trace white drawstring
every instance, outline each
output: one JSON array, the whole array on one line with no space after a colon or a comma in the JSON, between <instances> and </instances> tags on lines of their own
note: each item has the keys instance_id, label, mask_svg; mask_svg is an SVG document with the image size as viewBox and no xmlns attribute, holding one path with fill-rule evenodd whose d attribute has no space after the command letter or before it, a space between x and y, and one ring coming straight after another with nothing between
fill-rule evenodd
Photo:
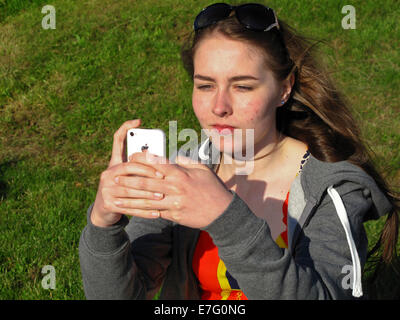
<instances>
[{"instance_id":1,"label":"white drawstring","mask_svg":"<svg viewBox=\"0 0 400 320\"><path fill-rule=\"evenodd\" d=\"M209 159L209 155L208 157L204 152L206 147L209 142L210 138L208 137L205 141L200 147L198 152L199 154L200 159L204 160L208 160Z\"/></svg>"},{"instance_id":2,"label":"white drawstring","mask_svg":"<svg viewBox=\"0 0 400 320\"><path fill-rule=\"evenodd\" d=\"M353 265L353 282L352 289L353 287L352 295L355 297L359 297L363 295L362 289L361 278L361 266L359 258L354 241L352 235L348 218L347 213L341 198L338 192L331 186L326 190L332 199L336 209L337 213L345 231L346 236L350 249Z\"/></svg>"}]
</instances>

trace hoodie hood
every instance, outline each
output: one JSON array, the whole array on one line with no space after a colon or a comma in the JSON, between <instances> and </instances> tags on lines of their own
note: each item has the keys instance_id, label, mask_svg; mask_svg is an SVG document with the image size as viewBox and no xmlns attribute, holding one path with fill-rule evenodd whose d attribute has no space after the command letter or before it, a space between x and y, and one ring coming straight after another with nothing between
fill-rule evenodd
<instances>
[{"instance_id":1,"label":"hoodie hood","mask_svg":"<svg viewBox=\"0 0 400 320\"><path fill-rule=\"evenodd\" d=\"M320 161L311 155L306 164L303 168L304 174L301 180L302 187L305 192L305 197L318 204L326 190L331 186L335 187L335 186L343 184L345 182L352 182L360 185L363 189L364 196L371 196L373 204L370 211L364 217L364 222L371 219L375 220L387 214L392 208L392 206L383 192L379 188L373 178L366 173L363 169L346 161L343 161L332 163Z\"/></svg>"}]
</instances>

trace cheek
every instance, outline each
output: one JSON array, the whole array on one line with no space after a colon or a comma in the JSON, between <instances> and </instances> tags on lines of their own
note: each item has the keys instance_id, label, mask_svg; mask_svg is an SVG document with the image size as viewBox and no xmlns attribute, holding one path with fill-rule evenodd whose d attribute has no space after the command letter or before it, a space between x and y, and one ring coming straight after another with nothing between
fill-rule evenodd
<instances>
[{"instance_id":1,"label":"cheek","mask_svg":"<svg viewBox=\"0 0 400 320\"><path fill-rule=\"evenodd\" d=\"M192 102L193 110L196 116L200 121L205 117L206 117L207 111L207 105L205 100L194 94L192 96Z\"/></svg>"},{"instance_id":2,"label":"cheek","mask_svg":"<svg viewBox=\"0 0 400 320\"><path fill-rule=\"evenodd\" d=\"M251 102L251 111L252 109L251 117L255 120L260 119L260 120L264 119L269 118L274 115L277 107L276 104L275 100L268 96L269 97L260 98L255 100Z\"/></svg>"},{"instance_id":3,"label":"cheek","mask_svg":"<svg viewBox=\"0 0 400 320\"><path fill-rule=\"evenodd\" d=\"M250 102L249 102L246 107L246 112L243 112L243 118L247 121L252 123L257 122L263 119L264 118L266 110L265 101L261 100L254 100Z\"/></svg>"}]
</instances>

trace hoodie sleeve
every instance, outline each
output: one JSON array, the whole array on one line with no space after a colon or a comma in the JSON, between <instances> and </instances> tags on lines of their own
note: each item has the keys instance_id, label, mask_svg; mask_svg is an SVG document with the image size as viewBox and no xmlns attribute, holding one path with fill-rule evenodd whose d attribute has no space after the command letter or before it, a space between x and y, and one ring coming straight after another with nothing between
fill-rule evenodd
<instances>
[{"instance_id":1,"label":"hoodie sleeve","mask_svg":"<svg viewBox=\"0 0 400 320\"><path fill-rule=\"evenodd\" d=\"M92 224L90 217L93 204L89 207L87 214L87 224L80 235L79 252L81 271L85 295L87 299L152 299L160 288L170 262L171 232L170 222L162 219L147 219L133 217L129 220L124 214L119 222L112 226L104 228L98 227Z\"/></svg>"},{"instance_id":2,"label":"hoodie sleeve","mask_svg":"<svg viewBox=\"0 0 400 320\"><path fill-rule=\"evenodd\" d=\"M245 294L250 299L346 299L351 298L350 277L349 271L352 264L352 259L345 232L337 215L335 207L329 196L325 194L312 216L305 224L299 236L292 253L279 247L272 238L268 224L262 219L257 217L240 197L232 190L234 197L228 207L215 221L205 228L218 248L220 257ZM362 265L364 266L367 248L367 240L362 221L364 216L370 209L372 201L359 185L348 182L336 187L346 208L353 236Z\"/></svg>"}]
</instances>

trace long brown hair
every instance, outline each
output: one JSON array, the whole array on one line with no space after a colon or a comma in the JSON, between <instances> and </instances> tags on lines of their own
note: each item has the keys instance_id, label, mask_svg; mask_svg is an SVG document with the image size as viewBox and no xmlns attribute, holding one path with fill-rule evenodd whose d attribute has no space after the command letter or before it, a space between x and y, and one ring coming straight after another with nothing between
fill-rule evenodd
<instances>
[{"instance_id":1,"label":"long brown hair","mask_svg":"<svg viewBox=\"0 0 400 320\"><path fill-rule=\"evenodd\" d=\"M362 139L361 134L344 97L336 88L326 71L316 58L316 46L319 42L301 35L282 20L278 20L280 26L279 30L274 28L267 32L257 32L245 29L232 14L229 18L220 21L211 26L192 33L188 36L181 50L181 56L184 67L193 81L194 70L193 59L199 43L215 31L231 39L247 42L259 49L265 56L265 65L271 70L278 81L286 79L293 73L296 78L289 99L284 106L277 109L277 128L286 135L302 141L307 144L311 153L319 160L329 162L334 162L346 160L360 167L373 178L392 204L393 208L388 214L383 230L377 244L371 251L368 256L375 252L379 247L384 247L380 260L388 264L396 254L396 245L398 236L399 216L398 218L400 196L390 189L384 178L376 169L372 160L372 151Z\"/></svg>"}]
</instances>

